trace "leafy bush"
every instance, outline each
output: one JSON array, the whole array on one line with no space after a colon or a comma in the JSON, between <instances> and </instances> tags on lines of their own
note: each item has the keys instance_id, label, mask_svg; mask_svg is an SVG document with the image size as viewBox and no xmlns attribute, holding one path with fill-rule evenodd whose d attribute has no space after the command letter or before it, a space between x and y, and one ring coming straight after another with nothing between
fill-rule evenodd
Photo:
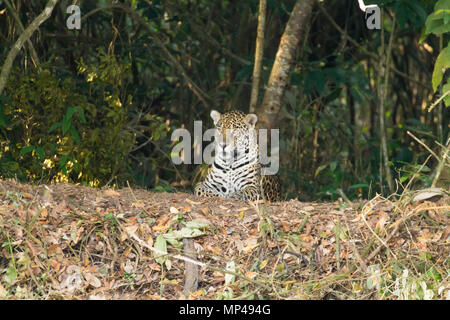
<instances>
[{"instance_id":1,"label":"leafy bush","mask_svg":"<svg viewBox=\"0 0 450 320\"><path fill-rule=\"evenodd\" d=\"M130 76L130 65L117 60L115 56L100 50L94 60L88 63L81 59L78 65L78 72L83 78L58 77L48 64L42 65L42 71L32 70L25 72L17 70L11 75L6 92L8 99L3 98L1 107L2 117L1 125L3 138L0 151L3 177L16 176L42 182L61 181L81 182L96 186L107 182L115 175L120 182L131 178L128 155L136 142L135 134L127 127L129 120L129 111L133 106L131 96L124 95L123 85Z\"/></svg>"}]
</instances>

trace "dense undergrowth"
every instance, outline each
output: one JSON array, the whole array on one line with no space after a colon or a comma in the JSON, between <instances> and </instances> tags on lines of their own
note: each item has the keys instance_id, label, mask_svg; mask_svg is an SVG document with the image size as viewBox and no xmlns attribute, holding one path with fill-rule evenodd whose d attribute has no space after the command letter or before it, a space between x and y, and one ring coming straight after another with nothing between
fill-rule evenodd
<instances>
[{"instance_id":1,"label":"dense undergrowth","mask_svg":"<svg viewBox=\"0 0 450 320\"><path fill-rule=\"evenodd\" d=\"M172 61L150 33L124 11L104 8L106 1L95 5L81 0L81 11L87 16L80 31L69 31L65 25L64 1L56 5L54 16L40 27L40 35L32 38L41 63L30 60L30 50L24 50L17 58L0 101L0 177L39 183L65 181L93 186L132 184L150 189L170 191L189 191L206 170L196 164L174 165L170 158L174 142L169 138L176 128L187 128L192 134L194 121L203 120L203 131L213 126L209 114L212 108L224 111L236 109L247 112L252 73L258 0L242 2L199 1L191 6L183 1L145 1L128 4L159 37L177 63ZM448 11L439 8L444 1L378 1L385 11L382 30L366 30L357 1L331 1L321 8L315 7L311 22L296 56L280 113L282 124L280 132L280 175L286 197L307 200L335 200L343 193L351 199L370 199L377 193L386 195L401 191L413 179L413 189L432 185L438 163L448 144L448 109L442 103L429 108L448 87L445 71L448 66ZM262 78L266 84L283 29L294 2L269 2ZM17 22L9 11L0 15L2 42L0 57L5 57L21 31L14 27ZM388 166L394 180L398 180L397 190L389 190L382 156L379 105L382 99L385 108ZM34 1L17 1L19 19L28 21L43 9ZM392 58L385 97L379 93L384 84L384 69L376 61L384 61L390 54ZM206 104L200 101L190 88L194 84L202 90ZM449 184L448 165L443 168L440 185ZM186 83L179 70L184 70L193 83ZM392 38L391 53L385 51ZM429 148L438 156L429 158Z\"/></svg>"}]
</instances>

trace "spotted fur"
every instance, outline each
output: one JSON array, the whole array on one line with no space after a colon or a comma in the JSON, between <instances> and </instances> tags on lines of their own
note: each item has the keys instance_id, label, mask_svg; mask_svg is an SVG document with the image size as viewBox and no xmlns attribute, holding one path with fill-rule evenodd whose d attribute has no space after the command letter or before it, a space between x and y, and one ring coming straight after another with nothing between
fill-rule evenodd
<instances>
[{"instance_id":1,"label":"spotted fur","mask_svg":"<svg viewBox=\"0 0 450 320\"><path fill-rule=\"evenodd\" d=\"M259 159L259 150L255 126L257 119L256 114L250 114L246 115L239 111L233 111L223 114L213 110L211 116L214 122L216 130L215 137L215 155L214 162L209 171L206 179L195 187L195 195L210 197L216 196L234 198L247 201L248 200L252 201L264 198L270 201L279 201L281 196L280 191L280 184L277 176L271 175L261 175L261 165Z\"/></svg>"}]
</instances>

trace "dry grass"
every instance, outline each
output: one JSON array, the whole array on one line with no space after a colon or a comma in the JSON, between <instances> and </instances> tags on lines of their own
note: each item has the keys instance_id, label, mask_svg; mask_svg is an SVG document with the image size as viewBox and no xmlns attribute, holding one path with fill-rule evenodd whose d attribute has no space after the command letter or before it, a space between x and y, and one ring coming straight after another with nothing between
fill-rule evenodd
<instances>
[{"instance_id":1,"label":"dry grass","mask_svg":"<svg viewBox=\"0 0 450 320\"><path fill-rule=\"evenodd\" d=\"M448 195L429 201L413 202L407 195L396 201L379 197L363 202L304 203L294 200L267 205L263 203L247 203L230 199L206 199L180 193L155 193L127 188L119 190L107 189L102 190L64 184L33 186L10 181L0 181L0 299L184 299L183 290L186 259L180 246L181 241L167 241L168 236L189 230L199 234L193 237L199 271L198 290L190 293L189 299L257 299L450 299L449 277L450 273L450 203ZM162 241L168 247L165 253Z\"/></svg>"}]
</instances>

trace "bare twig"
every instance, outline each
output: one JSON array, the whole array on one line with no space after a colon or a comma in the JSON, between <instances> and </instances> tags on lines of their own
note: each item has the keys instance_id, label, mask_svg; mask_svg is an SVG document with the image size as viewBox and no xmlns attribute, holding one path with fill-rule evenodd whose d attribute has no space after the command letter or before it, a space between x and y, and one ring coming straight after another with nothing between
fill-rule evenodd
<instances>
[{"instance_id":1,"label":"bare twig","mask_svg":"<svg viewBox=\"0 0 450 320\"><path fill-rule=\"evenodd\" d=\"M447 91L436 101L429 107L428 112L431 112L435 106L441 102L446 96L450 95L450 90Z\"/></svg>"},{"instance_id":2,"label":"bare twig","mask_svg":"<svg viewBox=\"0 0 450 320\"><path fill-rule=\"evenodd\" d=\"M407 191L409 187L425 166L427 162L428 162L431 157L431 155L430 154L427 158L418 170L417 170L409 181L404 190L402 193L402 195Z\"/></svg>"},{"instance_id":3,"label":"bare twig","mask_svg":"<svg viewBox=\"0 0 450 320\"><path fill-rule=\"evenodd\" d=\"M425 143L419 139L408 130L407 133L409 135L414 139L420 144L424 147L439 161L440 159Z\"/></svg>"}]
</instances>

